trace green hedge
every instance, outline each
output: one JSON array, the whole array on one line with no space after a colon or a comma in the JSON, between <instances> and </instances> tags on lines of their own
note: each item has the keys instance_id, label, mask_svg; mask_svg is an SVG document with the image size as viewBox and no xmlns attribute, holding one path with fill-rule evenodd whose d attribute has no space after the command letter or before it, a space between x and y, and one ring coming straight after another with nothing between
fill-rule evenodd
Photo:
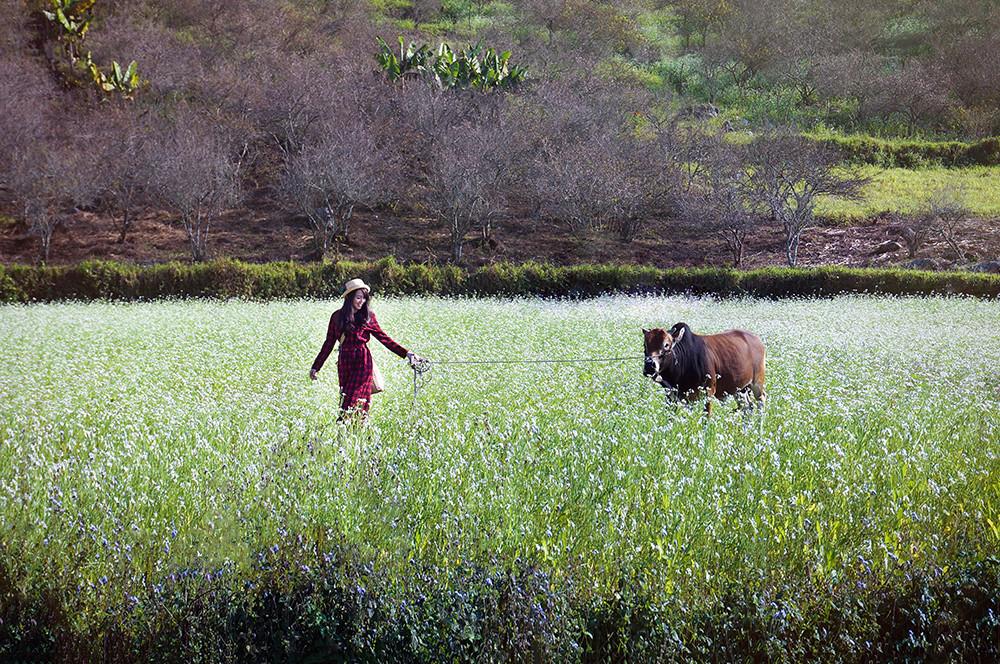
<instances>
[{"instance_id":1,"label":"green hedge","mask_svg":"<svg viewBox=\"0 0 1000 664\"><path fill-rule=\"evenodd\" d=\"M844 136L824 134L810 136L821 144L838 151L846 161L857 164L869 164L885 168L916 168L930 166L959 167L1000 165L1000 137L992 137L969 143L956 141L887 140L861 135Z\"/></svg>"},{"instance_id":2,"label":"green hedge","mask_svg":"<svg viewBox=\"0 0 1000 664\"><path fill-rule=\"evenodd\" d=\"M22 265L0 266L0 302L38 302L66 300L146 300L183 297L270 299L305 297L336 298L345 280L360 276L381 294L593 296L611 292L652 292L732 295L747 294L764 297L815 296L867 292L887 294L962 294L988 298L1000 297L1000 275L959 272L932 272L896 269L818 268L769 268L747 271L724 268L684 268L664 269L633 265L584 265L563 267L537 263L500 263L469 271L453 266L403 264L389 258L374 262L347 262L303 264L287 262L256 264L225 260L194 264L170 263L144 267L116 262L90 261L70 266L39 267Z\"/></svg>"}]
</instances>

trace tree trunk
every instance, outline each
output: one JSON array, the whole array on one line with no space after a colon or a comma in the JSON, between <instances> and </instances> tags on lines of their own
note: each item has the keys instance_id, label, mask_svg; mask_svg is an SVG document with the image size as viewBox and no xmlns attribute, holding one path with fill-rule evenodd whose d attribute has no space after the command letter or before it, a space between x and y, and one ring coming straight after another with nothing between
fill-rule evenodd
<instances>
[{"instance_id":1,"label":"tree trunk","mask_svg":"<svg viewBox=\"0 0 1000 664\"><path fill-rule=\"evenodd\" d=\"M619 225L619 231L618 233L620 241L624 243L628 243L632 240L632 235L629 220L623 220Z\"/></svg>"},{"instance_id":2,"label":"tree trunk","mask_svg":"<svg viewBox=\"0 0 1000 664\"><path fill-rule=\"evenodd\" d=\"M352 203L346 205L346 210L340 216L341 222L338 235L346 242L348 239L349 224L353 213L354 204Z\"/></svg>"},{"instance_id":3,"label":"tree trunk","mask_svg":"<svg viewBox=\"0 0 1000 664\"><path fill-rule=\"evenodd\" d=\"M205 258L205 253L202 241L193 235L191 239L192 249L192 258L193 262L203 262Z\"/></svg>"},{"instance_id":4,"label":"tree trunk","mask_svg":"<svg viewBox=\"0 0 1000 664\"><path fill-rule=\"evenodd\" d=\"M184 221L191 246L193 262L200 262L204 261L206 257L207 233L207 228L204 233L201 222L197 218L193 220L189 218Z\"/></svg>"},{"instance_id":5,"label":"tree trunk","mask_svg":"<svg viewBox=\"0 0 1000 664\"><path fill-rule=\"evenodd\" d=\"M795 232L788 235L786 239L786 259L790 267L795 267L797 263L797 254L800 236L800 232Z\"/></svg>"},{"instance_id":6,"label":"tree trunk","mask_svg":"<svg viewBox=\"0 0 1000 664\"><path fill-rule=\"evenodd\" d=\"M945 234L945 238L951 249L955 252L956 258L959 262L965 261L966 258L957 241L952 234Z\"/></svg>"},{"instance_id":7,"label":"tree trunk","mask_svg":"<svg viewBox=\"0 0 1000 664\"><path fill-rule=\"evenodd\" d=\"M464 240L464 233L459 220L453 217L451 225L452 249L452 258L454 263L460 263L462 259Z\"/></svg>"},{"instance_id":8,"label":"tree trunk","mask_svg":"<svg viewBox=\"0 0 1000 664\"><path fill-rule=\"evenodd\" d=\"M52 235L52 230L50 226L47 226L42 229L40 236L42 247L42 263L44 266L48 262L50 254L51 239Z\"/></svg>"},{"instance_id":9,"label":"tree trunk","mask_svg":"<svg viewBox=\"0 0 1000 664\"><path fill-rule=\"evenodd\" d=\"M327 220L310 211L307 215L313 228L314 248L318 253L321 260L325 257L329 249L330 241L332 234L330 225ZM336 211L330 210L330 215L336 215Z\"/></svg>"},{"instance_id":10,"label":"tree trunk","mask_svg":"<svg viewBox=\"0 0 1000 664\"><path fill-rule=\"evenodd\" d=\"M734 268L738 268L742 266L744 251L744 242L738 231L733 231L730 237L730 247L732 252Z\"/></svg>"},{"instance_id":11,"label":"tree trunk","mask_svg":"<svg viewBox=\"0 0 1000 664\"><path fill-rule=\"evenodd\" d=\"M48 262L50 255L51 242L57 222L53 220L48 211L43 210L38 218L34 219L31 223L31 230L38 233L41 246L41 262L43 265Z\"/></svg>"},{"instance_id":12,"label":"tree trunk","mask_svg":"<svg viewBox=\"0 0 1000 664\"><path fill-rule=\"evenodd\" d=\"M131 221L128 208L125 208L122 221L120 234L117 240L117 244L124 244L126 237L127 232L131 224Z\"/></svg>"},{"instance_id":13,"label":"tree trunk","mask_svg":"<svg viewBox=\"0 0 1000 664\"><path fill-rule=\"evenodd\" d=\"M324 231L316 235L316 248L319 253L319 259L323 261L329 249L330 239L330 234Z\"/></svg>"}]
</instances>

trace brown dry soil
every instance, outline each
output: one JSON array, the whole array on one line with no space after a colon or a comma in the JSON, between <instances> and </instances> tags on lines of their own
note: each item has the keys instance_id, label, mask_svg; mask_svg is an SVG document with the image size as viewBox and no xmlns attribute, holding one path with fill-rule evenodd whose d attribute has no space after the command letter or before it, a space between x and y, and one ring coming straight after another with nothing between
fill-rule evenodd
<instances>
[{"instance_id":1,"label":"brown dry soil","mask_svg":"<svg viewBox=\"0 0 1000 664\"><path fill-rule=\"evenodd\" d=\"M622 243L613 234L593 232L583 237L552 224L539 224L522 218L500 220L495 224L492 243L485 243L470 233L463 260L467 268L500 261L520 262L530 260L562 265L584 263L631 263L664 267L687 266L724 266L732 263L722 239L679 222L651 222L640 237L631 243ZM185 230L161 212L141 214L124 244L117 244L117 230L110 216L78 211L54 232L49 264L65 264L93 258L117 260L142 264L191 259ZM277 260L315 260L308 223L275 209L243 209L226 214L212 225L208 244L210 256L258 262ZM423 216L385 212L355 214L348 241L339 243L328 255L329 259L372 260L391 255L402 261L445 263L451 258L447 231ZM890 239L888 218L878 217L850 226L821 226L804 232L799 252L799 265L901 266L911 260L905 248L876 254L873 250ZM917 256L931 259L942 269L983 261L1000 261L1000 223L996 219L978 221L975 231L962 241L967 257L962 262L942 239L933 239ZM40 241L10 216L0 216L0 263L37 263L40 255ZM754 233L749 242L744 267L785 264L783 237L779 229L765 227Z\"/></svg>"}]
</instances>

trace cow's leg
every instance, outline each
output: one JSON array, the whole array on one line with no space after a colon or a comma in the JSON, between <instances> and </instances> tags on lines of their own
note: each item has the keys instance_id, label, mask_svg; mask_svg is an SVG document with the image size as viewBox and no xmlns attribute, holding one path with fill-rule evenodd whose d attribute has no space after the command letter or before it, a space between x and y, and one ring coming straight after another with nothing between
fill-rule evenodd
<instances>
[{"instance_id":1,"label":"cow's leg","mask_svg":"<svg viewBox=\"0 0 1000 664\"><path fill-rule=\"evenodd\" d=\"M749 389L753 396L755 403L750 403L750 410L759 412L757 419L758 425L758 435L763 437L764 433L764 422L766 411L765 407L766 403L766 394L762 383L758 382L754 382L750 384ZM750 401L748 394L748 404Z\"/></svg>"},{"instance_id":2,"label":"cow's leg","mask_svg":"<svg viewBox=\"0 0 1000 664\"><path fill-rule=\"evenodd\" d=\"M713 379L708 386L705 391L706 400L706 404L705 409L707 418L711 416L712 407L712 403L714 399L716 392L716 384Z\"/></svg>"}]
</instances>

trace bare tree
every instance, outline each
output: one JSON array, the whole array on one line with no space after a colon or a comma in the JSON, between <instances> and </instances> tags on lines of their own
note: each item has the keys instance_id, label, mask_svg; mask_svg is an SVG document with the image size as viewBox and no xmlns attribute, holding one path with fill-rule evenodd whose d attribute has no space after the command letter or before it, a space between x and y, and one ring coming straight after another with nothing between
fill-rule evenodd
<instances>
[{"instance_id":1,"label":"bare tree","mask_svg":"<svg viewBox=\"0 0 1000 664\"><path fill-rule=\"evenodd\" d=\"M459 263L463 260L463 250L467 234L476 227L484 228L504 209L506 201L505 185L508 175L505 165L505 154L490 125L478 123L465 122L439 138L432 150L424 177L426 209L447 228L450 236L452 261Z\"/></svg>"},{"instance_id":2,"label":"bare tree","mask_svg":"<svg viewBox=\"0 0 1000 664\"><path fill-rule=\"evenodd\" d=\"M676 204L677 190L675 172L668 163L660 162L658 145L654 141L631 134L616 137L612 147L612 169L609 181L610 223L623 242L630 242L638 237L647 221L657 215L665 213Z\"/></svg>"},{"instance_id":3,"label":"bare tree","mask_svg":"<svg viewBox=\"0 0 1000 664\"><path fill-rule=\"evenodd\" d=\"M711 163L710 157L720 148L720 137L706 132L703 126L683 124L675 116L667 119L656 127L655 144L659 154L660 167L670 169L677 183L680 195L684 195L706 174Z\"/></svg>"},{"instance_id":4,"label":"bare tree","mask_svg":"<svg viewBox=\"0 0 1000 664\"><path fill-rule=\"evenodd\" d=\"M951 185L942 185L934 190L929 196L926 215L930 218L948 245L953 250L958 261L965 261L966 256L959 243L959 239L968 230L970 215L966 202L965 192L961 188Z\"/></svg>"},{"instance_id":5,"label":"bare tree","mask_svg":"<svg viewBox=\"0 0 1000 664\"><path fill-rule=\"evenodd\" d=\"M188 237L193 260L200 261L207 257L207 244L212 223L223 210L237 203L241 196L236 145L229 133L220 126L190 112L183 112L172 125L167 127L151 140L149 148L150 162L153 166L150 182L153 195L160 204L176 214Z\"/></svg>"},{"instance_id":6,"label":"bare tree","mask_svg":"<svg viewBox=\"0 0 1000 664\"><path fill-rule=\"evenodd\" d=\"M535 137L527 184L537 202L539 215L567 224L574 233L582 233L592 229L614 229L623 239L630 240L639 232L642 220L663 202L663 166L656 141L635 138L633 122L650 101L642 92L623 87L615 89L600 81L583 78L560 81L536 91L523 114L534 129Z\"/></svg>"},{"instance_id":7,"label":"bare tree","mask_svg":"<svg viewBox=\"0 0 1000 664\"><path fill-rule=\"evenodd\" d=\"M540 26L545 30L544 41L540 49L561 60L568 53L590 57L626 52L635 49L642 38L631 15L631 8L622 3L603 2L599 0L524 0L520 5L521 16L526 23Z\"/></svg>"},{"instance_id":8,"label":"bare tree","mask_svg":"<svg viewBox=\"0 0 1000 664\"><path fill-rule=\"evenodd\" d=\"M958 0L948 3L922 2L919 8L932 28L925 33L930 40L933 52L930 57L935 66L946 73L949 91L962 103L955 115L965 128L975 135L983 137L1000 132L1000 27L1000 12L995 2L985 2L981 0Z\"/></svg>"},{"instance_id":9,"label":"bare tree","mask_svg":"<svg viewBox=\"0 0 1000 664\"><path fill-rule=\"evenodd\" d=\"M706 45L708 33L722 22L731 10L731 4L722 0L666 0L665 4L673 8L675 25L679 36L684 40L684 48L689 49L692 45L692 38L698 36L702 48Z\"/></svg>"},{"instance_id":10,"label":"bare tree","mask_svg":"<svg viewBox=\"0 0 1000 664\"><path fill-rule=\"evenodd\" d=\"M66 224L77 209L92 204L99 189L94 157L85 141L71 142L64 140L40 140L26 143L9 166L7 185L20 207L30 232L39 237L41 262L49 262L53 234L57 228Z\"/></svg>"},{"instance_id":11,"label":"bare tree","mask_svg":"<svg viewBox=\"0 0 1000 664\"><path fill-rule=\"evenodd\" d=\"M480 108L489 103L487 96L474 92L442 89L438 87L415 82L391 86L382 89L386 103L385 108L380 108L376 116L384 126L383 130L397 145L408 170L414 173L420 173L426 168L429 155L437 144L458 125L478 117Z\"/></svg>"},{"instance_id":12,"label":"bare tree","mask_svg":"<svg viewBox=\"0 0 1000 664\"><path fill-rule=\"evenodd\" d=\"M764 204L774 221L782 227L785 235L785 252L788 265L796 266L800 240L803 232L816 224L814 213L818 196L830 195L848 199L856 199L867 180L853 171L834 172L833 167L839 162L835 154L789 130L770 130L746 146L745 159L750 170L750 183L754 196Z\"/></svg>"},{"instance_id":13,"label":"bare tree","mask_svg":"<svg viewBox=\"0 0 1000 664\"><path fill-rule=\"evenodd\" d=\"M354 210L358 205L370 207L392 201L396 194L396 153L387 142L377 135L372 125L359 115L345 113L326 122L318 129L316 143L308 144L299 153L289 157L279 185L279 193L285 204L306 216L312 226L316 250L321 257L326 254L334 238L346 239Z\"/></svg>"},{"instance_id":14,"label":"bare tree","mask_svg":"<svg viewBox=\"0 0 1000 664\"><path fill-rule=\"evenodd\" d=\"M888 234L895 236L902 240L907 249L909 258L915 258L920 249L927 243L933 232L937 230L938 226L935 216L925 209L904 220L899 215L895 215L897 219L887 229Z\"/></svg>"},{"instance_id":15,"label":"bare tree","mask_svg":"<svg viewBox=\"0 0 1000 664\"><path fill-rule=\"evenodd\" d=\"M818 56L811 72L811 78L815 83L818 94L828 98L840 97L855 100L859 108L866 109L871 108L874 98L880 94L879 87L885 62L883 57L873 52L860 50Z\"/></svg>"},{"instance_id":16,"label":"bare tree","mask_svg":"<svg viewBox=\"0 0 1000 664\"><path fill-rule=\"evenodd\" d=\"M728 72L741 94L745 94L756 76L765 69L774 65L779 58L789 34L794 33L795 16L788 6L786 0L736 0L726 5L721 21L718 38L703 50L706 60L722 67Z\"/></svg>"},{"instance_id":17,"label":"bare tree","mask_svg":"<svg viewBox=\"0 0 1000 664\"><path fill-rule=\"evenodd\" d=\"M732 257L734 266L741 267L744 259L748 235L760 220L762 203L755 194L751 176L752 172L742 160L737 149L727 143L719 136L712 141L699 159L705 166L698 171L690 187L685 190L681 198L681 208L687 218L704 225L706 229L722 237Z\"/></svg>"},{"instance_id":18,"label":"bare tree","mask_svg":"<svg viewBox=\"0 0 1000 664\"><path fill-rule=\"evenodd\" d=\"M49 261L53 234L70 220L77 207L90 205L95 199L99 174L88 128L95 120L82 111L68 117L58 105L58 93L43 65L15 52L20 46L12 35L0 39L0 87L4 92L0 97L0 185L18 207L30 233L39 237L41 262Z\"/></svg>"},{"instance_id":19,"label":"bare tree","mask_svg":"<svg viewBox=\"0 0 1000 664\"><path fill-rule=\"evenodd\" d=\"M574 142L540 156L541 162L536 169L533 185L540 201L543 215L565 223L577 234L606 225L611 217L611 205L607 181L613 177L614 164L610 156L609 138L604 136L596 136L592 142Z\"/></svg>"},{"instance_id":20,"label":"bare tree","mask_svg":"<svg viewBox=\"0 0 1000 664\"><path fill-rule=\"evenodd\" d=\"M909 61L898 67L891 69L874 81L875 89L865 94L865 102L859 110L863 117L876 117L894 115L904 118L912 127L922 123L942 123L952 110L954 104L949 91L945 73L937 66L916 61Z\"/></svg>"},{"instance_id":21,"label":"bare tree","mask_svg":"<svg viewBox=\"0 0 1000 664\"><path fill-rule=\"evenodd\" d=\"M119 230L117 242L122 245L133 225L135 209L144 203L150 192L150 179L152 172L148 151L151 128L143 118L128 108L110 116L109 120L102 126L101 147L102 200L111 212Z\"/></svg>"},{"instance_id":22,"label":"bare tree","mask_svg":"<svg viewBox=\"0 0 1000 664\"><path fill-rule=\"evenodd\" d=\"M314 58L293 55L285 57L282 63L272 63L264 73L269 76L268 84L258 91L259 98L254 101L253 108L256 121L284 161L297 154L311 141L315 141L317 131L322 128L322 118L330 113L334 106L331 102L331 97L338 97L345 92L341 79L328 63L318 62Z\"/></svg>"},{"instance_id":23,"label":"bare tree","mask_svg":"<svg viewBox=\"0 0 1000 664\"><path fill-rule=\"evenodd\" d=\"M615 231L623 241L630 242L642 231L644 221L669 207L674 191L672 172L657 159L658 151L652 142L626 136L596 136L591 140L572 143L540 156L540 162L536 169L533 184L545 216L564 222L577 234L594 229Z\"/></svg>"}]
</instances>

